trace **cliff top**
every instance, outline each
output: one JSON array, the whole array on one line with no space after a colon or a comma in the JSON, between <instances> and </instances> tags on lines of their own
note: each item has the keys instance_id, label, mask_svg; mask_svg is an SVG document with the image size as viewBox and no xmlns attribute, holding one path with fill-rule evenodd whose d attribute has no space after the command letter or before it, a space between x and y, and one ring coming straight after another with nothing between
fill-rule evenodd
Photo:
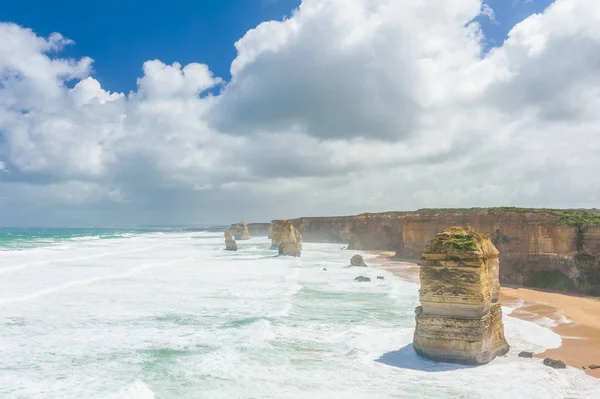
<instances>
[{"instance_id":1,"label":"cliff top","mask_svg":"<svg viewBox=\"0 0 600 399\"><path fill-rule=\"evenodd\" d=\"M549 219L548 221L558 224L579 227L600 226L600 209L562 209L540 208L499 207L491 207L489 208L426 208L413 211L401 211L377 213L366 213L359 215L367 217L396 216L428 216L451 215L470 213L484 213L501 216L511 214L521 214L525 213Z\"/></svg>"}]
</instances>

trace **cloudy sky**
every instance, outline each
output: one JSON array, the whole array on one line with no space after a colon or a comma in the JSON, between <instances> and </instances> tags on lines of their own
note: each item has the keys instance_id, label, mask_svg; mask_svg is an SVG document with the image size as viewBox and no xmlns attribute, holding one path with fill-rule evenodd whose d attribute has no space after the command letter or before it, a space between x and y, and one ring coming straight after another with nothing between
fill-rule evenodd
<instances>
[{"instance_id":1,"label":"cloudy sky","mask_svg":"<svg viewBox=\"0 0 600 399\"><path fill-rule=\"evenodd\" d=\"M514 206L549 207L600 207L600 2L588 0L297 0L235 0L218 2L185 2L152 7L136 0L118 10L118 2L84 10L74 2L22 1L0 6L0 66L0 226L101 226L159 224L227 223L238 220L261 221L286 217L351 214L369 211L406 210L429 207Z\"/></svg>"}]
</instances>

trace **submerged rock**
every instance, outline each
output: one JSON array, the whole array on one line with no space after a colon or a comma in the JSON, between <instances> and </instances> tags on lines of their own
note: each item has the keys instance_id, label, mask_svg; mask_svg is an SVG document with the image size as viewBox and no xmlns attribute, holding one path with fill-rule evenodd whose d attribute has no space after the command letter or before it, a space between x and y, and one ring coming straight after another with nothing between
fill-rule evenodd
<instances>
[{"instance_id":1,"label":"submerged rock","mask_svg":"<svg viewBox=\"0 0 600 399\"><path fill-rule=\"evenodd\" d=\"M368 277L363 276L359 276L355 278L354 281L361 282L371 282L371 279Z\"/></svg>"},{"instance_id":2,"label":"submerged rock","mask_svg":"<svg viewBox=\"0 0 600 399\"><path fill-rule=\"evenodd\" d=\"M590 370L591 369L599 369L600 367L599 365L593 364L588 366Z\"/></svg>"},{"instance_id":3,"label":"submerged rock","mask_svg":"<svg viewBox=\"0 0 600 399\"><path fill-rule=\"evenodd\" d=\"M358 254L357 254L352 257L350 262L351 264L351 266L366 267L368 267L367 266L362 256Z\"/></svg>"},{"instance_id":4,"label":"submerged rock","mask_svg":"<svg viewBox=\"0 0 600 399\"><path fill-rule=\"evenodd\" d=\"M551 367L555 369L565 369L566 367L565 363L559 360L552 359L550 358L546 358L543 362L544 365Z\"/></svg>"},{"instance_id":5,"label":"submerged rock","mask_svg":"<svg viewBox=\"0 0 600 399\"><path fill-rule=\"evenodd\" d=\"M523 351L518 354L518 357L525 358L532 358L534 353L530 352Z\"/></svg>"},{"instance_id":6,"label":"submerged rock","mask_svg":"<svg viewBox=\"0 0 600 399\"><path fill-rule=\"evenodd\" d=\"M377 279L380 280L384 280L384 277L382 276L377 276Z\"/></svg>"},{"instance_id":7,"label":"submerged rock","mask_svg":"<svg viewBox=\"0 0 600 399\"><path fill-rule=\"evenodd\" d=\"M439 234L430 242L422 256L420 272L421 287L419 292L421 305L416 308L416 326L413 343L414 350L420 355L434 360L468 364L484 364L508 352L509 346L505 339L501 306L498 302L499 290L499 253L488 237L456 226Z\"/></svg>"},{"instance_id":8,"label":"submerged rock","mask_svg":"<svg viewBox=\"0 0 600 399\"><path fill-rule=\"evenodd\" d=\"M234 232L233 233L235 240L250 240L251 237L250 237L248 228L247 224L242 221L242 222L235 224L232 225L230 229Z\"/></svg>"},{"instance_id":9,"label":"submerged rock","mask_svg":"<svg viewBox=\"0 0 600 399\"><path fill-rule=\"evenodd\" d=\"M237 251L238 247L236 242L233 238L231 233L228 229L224 232L226 248L224 248L228 251Z\"/></svg>"}]
</instances>

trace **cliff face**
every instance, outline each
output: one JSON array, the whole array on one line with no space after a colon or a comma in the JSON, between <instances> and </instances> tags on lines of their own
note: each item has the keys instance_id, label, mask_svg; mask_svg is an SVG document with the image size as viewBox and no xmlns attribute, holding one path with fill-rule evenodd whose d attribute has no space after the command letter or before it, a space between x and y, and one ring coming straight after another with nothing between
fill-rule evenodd
<instances>
[{"instance_id":1,"label":"cliff face","mask_svg":"<svg viewBox=\"0 0 600 399\"><path fill-rule=\"evenodd\" d=\"M353 217L316 217L314 218L300 218L292 220L295 229L299 231L307 242L348 243L349 227Z\"/></svg>"},{"instance_id":2,"label":"cliff face","mask_svg":"<svg viewBox=\"0 0 600 399\"><path fill-rule=\"evenodd\" d=\"M507 208L469 209L421 210L413 212L395 212L331 218L303 218L294 220L294 224L302 234L306 242L324 241L333 242L343 242L343 237L347 234L350 250L379 250L394 251L399 259L417 261L429 241L439 232L453 226L462 226L480 233L488 234L500 252L500 279L502 283L517 284L560 291L569 291L600 295L600 213L572 211L544 210L527 210Z\"/></svg>"},{"instance_id":3,"label":"cliff face","mask_svg":"<svg viewBox=\"0 0 600 399\"><path fill-rule=\"evenodd\" d=\"M413 346L420 355L437 360L471 364L484 364L508 352L509 348L504 336L501 306L498 302L499 289L498 274L498 251L486 236L457 227L453 227L437 235L426 248L423 254L420 272L421 287L419 291L421 306L416 309L416 325Z\"/></svg>"},{"instance_id":4,"label":"cliff face","mask_svg":"<svg viewBox=\"0 0 600 399\"><path fill-rule=\"evenodd\" d=\"M259 237L268 237L270 238L269 230L270 224L268 223L248 223L247 225L250 236Z\"/></svg>"}]
</instances>

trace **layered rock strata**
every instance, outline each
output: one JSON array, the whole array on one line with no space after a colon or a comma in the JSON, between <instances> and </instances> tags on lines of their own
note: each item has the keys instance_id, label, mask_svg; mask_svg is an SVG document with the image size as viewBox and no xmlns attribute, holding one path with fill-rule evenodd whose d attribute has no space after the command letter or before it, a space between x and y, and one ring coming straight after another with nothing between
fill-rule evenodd
<instances>
[{"instance_id":1,"label":"layered rock strata","mask_svg":"<svg viewBox=\"0 0 600 399\"><path fill-rule=\"evenodd\" d=\"M237 251L238 247L236 242L233 238L231 232L227 229L224 234L225 238L226 250L229 251Z\"/></svg>"},{"instance_id":2,"label":"layered rock strata","mask_svg":"<svg viewBox=\"0 0 600 399\"><path fill-rule=\"evenodd\" d=\"M247 223L241 222L240 223L234 224L230 228L233 232L236 241L237 240L250 240L250 236Z\"/></svg>"},{"instance_id":3,"label":"layered rock strata","mask_svg":"<svg viewBox=\"0 0 600 399\"><path fill-rule=\"evenodd\" d=\"M500 252L500 281L509 284L515 284L558 291L576 292L600 296L600 210L590 210L526 209L516 208L475 208L471 209L423 209L407 212L391 212L342 217L307 217L293 220L294 227L300 231L305 242L316 242L349 243L350 250L371 250L394 251L400 260L417 261L428 243L434 238L437 233L453 226L461 226L477 232L489 235Z\"/></svg>"},{"instance_id":4,"label":"layered rock strata","mask_svg":"<svg viewBox=\"0 0 600 399\"><path fill-rule=\"evenodd\" d=\"M420 273L421 287L419 292L421 305L416 308L416 325L413 346L418 354L434 360L470 364L484 364L508 352L509 348L504 336L501 306L498 302L499 290L499 252L488 237L459 227L453 227L437 235L429 244L422 255Z\"/></svg>"},{"instance_id":5,"label":"layered rock strata","mask_svg":"<svg viewBox=\"0 0 600 399\"><path fill-rule=\"evenodd\" d=\"M294 227L292 222L287 220L280 220L278 221L273 221L271 225L272 239L272 248L277 248L280 254L278 255L300 257L302 248L302 235Z\"/></svg>"}]
</instances>

